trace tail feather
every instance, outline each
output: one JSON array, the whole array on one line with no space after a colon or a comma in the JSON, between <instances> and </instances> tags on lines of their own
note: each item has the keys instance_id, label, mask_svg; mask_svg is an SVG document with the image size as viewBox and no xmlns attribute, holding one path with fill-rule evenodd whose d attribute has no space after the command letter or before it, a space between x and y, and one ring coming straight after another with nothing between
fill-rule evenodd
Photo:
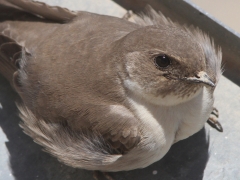
<instances>
[{"instance_id":1,"label":"tail feather","mask_svg":"<svg viewBox=\"0 0 240 180\"><path fill-rule=\"evenodd\" d=\"M23 9L23 10L32 14L36 14L41 16L44 18L51 20L63 22L69 21L75 17L77 13L73 11L68 10L68 9L56 6L50 6L42 2L25 0L9 0L7 1L11 3L14 5Z\"/></svg>"}]
</instances>

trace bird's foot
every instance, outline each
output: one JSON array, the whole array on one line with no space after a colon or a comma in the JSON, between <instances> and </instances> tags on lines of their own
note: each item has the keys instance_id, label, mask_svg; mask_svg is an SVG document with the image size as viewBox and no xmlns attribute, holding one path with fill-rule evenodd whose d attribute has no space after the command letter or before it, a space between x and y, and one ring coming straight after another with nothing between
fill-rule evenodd
<instances>
[{"instance_id":1,"label":"bird's foot","mask_svg":"<svg viewBox=\"0 0 240 180\"><path fill-rule=\"evenodd\" d=\"M213 110L210 115L209 119L207 121L208 124L212 127L216 129L217 131L222 132L223 132L223 130L222 126L218 120L219 114L218 110L215 108L213 108Z\"/></svg>"},{"instance_id":2,"label":"bird's foot","mask_svg":"<svg viewBox=\"0 0 240 180\"><path fill-rule=\"evenodd\" d=\"M96 171L92 172L94 173L93 176L95 180L100 180L104 178L104 179L109 180L115 180L106 172Z\"/></svg>"}]
</instances>

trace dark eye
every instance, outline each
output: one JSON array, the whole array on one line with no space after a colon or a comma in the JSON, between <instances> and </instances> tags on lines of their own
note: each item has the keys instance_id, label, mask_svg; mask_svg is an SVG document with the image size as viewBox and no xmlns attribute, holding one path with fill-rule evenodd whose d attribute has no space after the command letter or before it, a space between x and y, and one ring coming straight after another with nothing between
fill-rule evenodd
<instances>
[{"instance_id":1,"label":"dark eye","mask_svg":"<svg viewBox=\"0 0 240 180\"><path fill-rule=\"evenodd\" d=\"M160 55L156 57L155 56L154 62L155 60L155 65L158 67L164 68L169 66L171 62L169 57L167 55L163 54L164 55Z\"/></svg>"}]
</instances>

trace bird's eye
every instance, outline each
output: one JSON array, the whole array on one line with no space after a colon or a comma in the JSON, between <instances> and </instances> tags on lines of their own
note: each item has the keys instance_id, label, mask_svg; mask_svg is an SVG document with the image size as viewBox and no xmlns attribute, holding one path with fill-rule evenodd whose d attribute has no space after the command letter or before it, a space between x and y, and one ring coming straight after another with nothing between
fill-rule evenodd
<instances>
[{"instance_id":1,"label":"bird's eye","mask_svg":"<svg viewBox=\"0 0 240 180\"><path fill-rule=\"evenodd\" d=\"M164 55L160 55L156 57L155 57L154 61L156 66L159 68L160 67L161 68L165 68L169 66L171 62L169 57L167 55L163 54Z\"/></svg>"}]
</instances>

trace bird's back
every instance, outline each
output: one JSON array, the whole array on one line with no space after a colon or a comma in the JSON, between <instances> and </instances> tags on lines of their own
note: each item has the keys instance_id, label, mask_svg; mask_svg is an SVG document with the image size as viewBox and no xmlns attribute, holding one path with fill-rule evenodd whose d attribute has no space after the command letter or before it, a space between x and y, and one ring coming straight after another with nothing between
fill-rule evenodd
<instances>
[{"instance_id":1,"label":"bird's back","mask_svg":"<svg viewBox=\"0 0 240 180\"><path fill-rule=\"evenodd\" d=\"M34 109L34 107L47 106L52 110L56 103L56 101L60 101L66 105L71 106L72 102L81 100L82 104L85 100L89 103L91 100L105 101L97 98L101 96L101 92L107 85L98 83L103 79L109 78L109 85L114 79L116 74L112 74L108 70L110 65L103 56L109 52L116 41L130 32L140 27L139 26L125 20L113 17L94 14L86 12L78 12L70 20L60 22L44 16L41 18L6 3L0 6L2 10L0 14L0 28L1 36L6 37L1 43L10 45L6 48L9 52L16 44L20 47L14 52L10 52L10 56L9 61L19 50L22 57L17 66L21 66L19 73L15 74L15 80L21 79L21 82L14 82L21 87L19 91L30 92L21 96L25 99L25 103ZM7 71L6 77L11 82L13 78L13 73L17 71L17 67L9 63L11 67L12 71ZM37 80L34 78L29 79L24 72L29 72L34 73ZM89 91L95 91L97 92L95 97L89 96ZM4 75L5 69L4 64L0 70ZM38 113L42 115L50 113L44 111ZM101 72L109 73L107 76ZM6 57L2 50L2 56ZM82 97L78 96L81 91ZM10 40L13 43L9 44ZM10 39L8 42L6 39ZM41 94L39 91L41 88Z\"/></svg>"},{"instance_id":2,"label":"bird's back","mask_svg":"<svg viewBox=\"0 0 240 180\"><path fill-rule=\"evenodd\" d=\"M138 143L140 138L136 120L131 112L119 102L124 101L117 70L113 69L114 63L109 58L109 54L114 54L114 49L119 39L141 26L122 19L108 16L104 16L85 12L71 13L64 9L47 7L41 3L29 1L20 1L10 0L14 5L4 2L0 2L0 42L0 73L6 77L21 97L24 103L19 106L20 115L24 122L22 126L26 134L34 138L37 143L45 147L47 151L56 156L62 161L71 166L89 169L107 169L122 156L122 151L130 150ZM110 148L109 139L115 138L114 142Z\"/></svg>"}]
</instances>

